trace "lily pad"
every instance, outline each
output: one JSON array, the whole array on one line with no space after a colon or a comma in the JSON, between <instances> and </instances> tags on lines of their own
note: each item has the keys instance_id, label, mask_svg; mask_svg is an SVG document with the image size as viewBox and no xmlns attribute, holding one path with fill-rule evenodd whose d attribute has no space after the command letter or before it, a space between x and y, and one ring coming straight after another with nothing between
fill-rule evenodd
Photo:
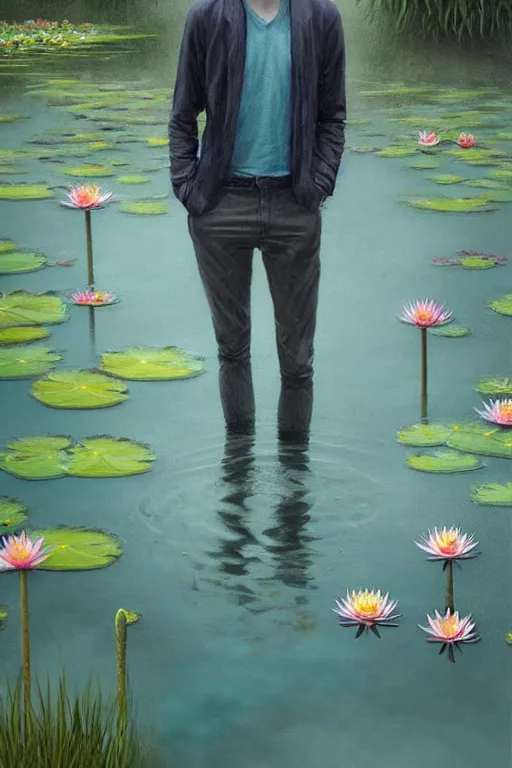
<instances>
[{"instance_id":1,"label":"lily pad","mask_svg":"<svg viewBox=\"0 0 512 768\"><path fill-rule=\"evenodd\" d=\"M67 308L64 302L58 297L51 293L41 294L34 294L18 291L8 294L0 295L0 328L38 324L55 324L64 322L68 316Z\"/></svg>"},{"instance_id":2,"label":"lily pad","mask_svg":"<svg viewBox=\"0 0 512 768\"><path fill-rule=\"evenodd\" d=\"M109 177L115 175L114 170L103 165L91 164L86 165L74 168L66 168L61 171L64 175L87 178L91 177L98 178Z\"/></svg>"},{"instance_id":3,"label":"lily pad","mask_svg":"<svg viewBox=\"0 0 512 768\"><path fill-rule=\"evenodd\" d=\"M417 148L409 145L403 146L391 146L378 151L375 154L376 156L386 158L400 158L412 156L417 154Z\"/></svg>"},{"instance_id":4,"label":"lily pad","mask_svg":"<svg viewBox=\"0 0 512 768\"><path fill-rule=\"evenodd\" d=\"M429 177L428 178L435 182L439 184L446 185L457 184L465 181L465 178L460 176L447 174L440 174Z\"/></svg>"},{"instance_id":5,"label":"lily pad","mask_svg":"<svg viewBox=\"0 0 512 768\"><path fill-rule=\"evenodd\" d=\"M46 329L38 326L23 326L19 327L0 329L0 346L10 346L20 344L24 344L48 338L50 334Z\"/></svg>"},{"instance_id":6,"label":"lily pad","mask_svg":"<svg viewBox=\"0 0 512 768\"><path fill-rule=\"evenodd\" d=\"M502 485L494 483L490 483L474 487L471 492L471 497L473 501L481 505L501 507L502 506L512 506L512 482Z\"/></svg>"},{"instance_id":7,"label":"lily pad","mask_svg":"<svg viewBox=\"0 0 512 768\"><path fill-rule=\"evenodd\" d=\"M451 325L447 326L433 328L429 328L429 333L433 335L450 338L457 338L469 336L471 334L471 330L467 327L456 325Z\"/></svg>"},{"instance_id":8,"label":"lily pad","mask_svg":"<svg viewBox=\"0 0 512 768\"><path fill-rule=\"evenodd\" d=\"M492 260L471 256L460 258L460 264L463 268L468 269L477 269L479 270L492 268L496 266L496 262Z\"/></svg>"},{"instance_id":9,"label":"lily pad","mask_svg":"<svg viewBox=\"0 0 512 768\"><path fill-rule=\"evenodd\" d=\"M26 273L36 271L45 267L47 263L46 257L41 254L32 252L14 251L6 253L0 253L0 275L11 274Z\"/></svg>"},{"instance_id":10,"label":"lily pad","mask_svg":"<svg viewBox=\"0 0 512 768\"><path fill-rule=\"evenodd\" d=\"M412 163L408 166L412 169L419 170L426 170L435 169L441 166L442 162L439 160L430 159L426 159L416 162Z\"/></svg>"},{"instance_id":11,"label":"lily pad","mask_svg":"<svg viewBox=\"0 0 512 768\"><path fill-rule=\"evenodd\" d=\"M493 300L489 302L489 307L494 311L499 314L506 316L512 316L512 294L508 294L500 298Z\"/></svg>"},{"instance_id":12,"label":"lily pad","mask_svg":"<svg viewBox=\"0 0 512 768\"><path fill-rule=\"evenodd\" d=\"M41 402L49 407L73 409L89 409L110 407L128 400L127 388L125 384L113 378L94 371L83 370L81 371L55 371L34 383L32 387L32 395Z\"/></svg>"},{"instance_id":13,"label":"lily pad","mask_svg":"<svg viewBox=\"0 0 512 768\"><path fill-rule=\"evenodd\" d=\"M507 186L499 181L495 181L491 179L487 179L473 179L467 180L463 182L465 186L469 186L477 188L489 189L498 190L506 190Z\"/></svg>"},{"instance_id":14,"label":"lily pad","mask_svg":"<svg viewBox=\"0 0 512 768\"><path fill-rule=\"evenodd\" d=\"M409 456L406 461L408 466L413 469L424 472L439 473L451 473L475 470L483 467L483 463L474 456L470 456L450 450L440 450L429 454L417 454Z\"/></svg>"},{"instance_id":15,"label":"lily pad","mask_svg":"<svg viewBox=\"0 0 512 768\"><path fill-rule=\"evenodd\" d=\"M94 438L90 438L71 448L72 457L69 468L69 473L77 477L119 477L139 474L149 471L153 462L156 458L147 445L124 439L102 436Z\"/></svg>"},{"instance_id":16,"label":"lily pad","mask_svg":"<svg viewBox=\"0 0 512 768\"><path fill-rule=\"evenodd\" d=\"M0 349L0 380L11 379L24 379L43 374L52 369L63 358L53 350L47 347L39 347L35 346L26 349L22 351L18 349Z\"/></svg>"},{"instance_id":17,"label":"lily pad","mask_svg":"<svg viewBox=\"0 0 512 768\"><path fill-rule=\"evenodd\" d=\"M117 179L118 182L122 184L133 185L138 184L142 184L150 182L150 178L146 176L138 175L128 175L124 176L119 176Z\"/></svg>"},{"instance_id":18,"label":"lily pad","mask_svg":"<svg viewBox=\"0 0 512 768\"><path fill-rule=\"evenodd\" d=\"M16 442L8 445L9 452L0 453L0 468L10 474L22 479L33 480L55 479L66 475L69 462L69 456L65 449L71 445L71 441L67 438L61 437L54 437L39 436L30 438L23 438Z\"/></svg>"},{"instance_id":19,"label":"lily pad","mask_svg":"<svg viewBox=\"0 0 512 768\"><path fill-rule=\"evenodd\" d=\"M455 148L450 150L446 150L445 154L470 164L477 165L493 165L503 157L505 153L494 150L482 148L471 148L467 149L461 148Z\"/></svg>"},{"instance_id":20,"label":"lily pad","mask_svg":"<svg viewBox=\"0 0 512 768\"><path fill-rule=\"evenodd\" d=\"M503 398L502 397L512 398L512 378L505 377L501 379L485 378L478 381L474 388L478 392L483 396Z\"/></svg>"},{"instance_id":21,"label":"lily pad","mask_svg":"<svg viewBox=\"0 0 512 768\"><path fill-rule=\"evenodd\" d=\"M147 145L151 147L166 147L170 144L168 138L158 137L147 138Z\"/></svg>"},{"instance_id":22,"label":"lily pad","mask_svg":"<svg viewBox=\"0 0 512 768\"><path fill-rule=\"evenodd\" d=\"M512 458L512 432L506 429L502 429L486 423L475 422L464 425L450 435L446 442L448 447L473 454L506 458Z\"/></svg>"},{"instance_id":23,"label":"lily pad","mask_svg":"<svg viewBox=\"0 0 512 768\"><path fill-rule=\"evenodd\" d=\"M105 353L101 356L99 368L107 373L117 376L122 379L145 381L186 379L200 375L205 371L204 363L200 358L190 355L185 351L176 347L168 347L160 349L154 349L146 347L133 347L120 352Z\"/></svg>"},{"instance_id":24,"label":"lily pad","mask_svg":"<svg viewBox=\"0 0 512 768\"><path fill-rule=\"evenodd\" d=\"M0 200L9 201L19 201L40 200L54 197L53 191L45 184L0 184Z\"/></svg>"},{"instance_id":25,"label":"lily pad","mask_svg":"<svg viewBox=\"0 0 512 768\"><path fill-rule=\"evenodd\" d=\"M430 199L414 198L402 201L407 205L418 209L442 212L458 213L487 212L497 210L498 206L490 204L486 197L455 198L445 197L439 197Z\"/></svg>"},{"instance_id":26,"label":"lily pad","mask_svg":"<svg viewBox=\"0 0 512 768\"><path fill-rule=\"evenodd\" d=\"M16 250L17 248L14 242L7 239L0 239L0 255L6 254Z\"/></svg>"},{"instance_id":27,"label":"lily pad","mask_svg":"<svg viewBox=\"0 0 512 768\"><path fill-rule=\"evenodd\" d=\"M47 558L38 566L38 570L61 571L92 570L110 566L120 558L123 552L122 542L116 535L102 531L79 528L70 528L62 526L55 529L44 529L30 532L32 538L43 537L44 545L53 548Z\"/></svg>"},{"instance_id":28,"label":"lily pad","mask_svg":"<svg viewBox=\"0 0 512 768\"><path fill-rule=\"evenodd\" d=\"M512 169L498 169L491 171L489 171L488 176L495 179L511 184L512 182Z\"/></svg>"},{"instance_id":29,"label":"lily pad","mask_svg":"<svg viewBox=\"0 0 512 768\"><path fill-rule=\"evenodd\" d=\"M10 534L22 528L28 519L28 511L25 505L18 500L2 496L0 499L0 536Z\"/></svg>"},{"instance_id":30,"label":"lily pad","mask_svg":"<svg viewBox=\"0 0 512 768\"><path fill-rule=\"evenodd\" d=\"M418 423L416 424L402 428L397 434L398 441L405 445L420 447L431 447L444 445L447 439L453 430L452 426L444 424L434 424Z\"/></svg>"},{"instance_id":31,"label":"lily pad","mask_svg":"<svg viewBox=\"0 0 512 768\"><path fill-rule=\"evenodd\" d=\"M121 212L136 215L160 215L168 213L168 204L163 202L159 202L147 200L143 200L139 201L127 201L121 202L119 208Z\"/></svg>"},{"instance_id":32,"label":"lily pad","mask_svg":"<svg viewBox=\"0 0 512 768\"><path fill-rule=\"evenodd\" d=\"M0 114L0 123L10 123L20 119L26 118L26 116L19 114Z\"/></svg>"}]
</instances>

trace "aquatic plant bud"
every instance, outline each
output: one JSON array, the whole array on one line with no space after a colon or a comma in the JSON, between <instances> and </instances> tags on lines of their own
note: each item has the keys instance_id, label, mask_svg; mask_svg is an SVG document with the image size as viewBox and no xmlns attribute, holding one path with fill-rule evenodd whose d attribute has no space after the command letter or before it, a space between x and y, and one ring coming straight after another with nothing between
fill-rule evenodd
<instances>
[{"instance_id":1,"label":"aquatic plant bud","mask_svg":"<svg viewBox=\"0 0 512 768\"><path fill-rule=\"evenodd\" d=\"M469 148L473 147L475 143L474 137L472 134L468 134L461 132L456 142L460 148Z\"/></svg>"}]
</instances>

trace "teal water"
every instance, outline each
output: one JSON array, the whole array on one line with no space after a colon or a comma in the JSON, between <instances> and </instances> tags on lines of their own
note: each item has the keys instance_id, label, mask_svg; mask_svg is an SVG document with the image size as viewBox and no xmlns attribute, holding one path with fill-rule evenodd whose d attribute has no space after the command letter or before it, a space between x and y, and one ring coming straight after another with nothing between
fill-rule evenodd
<instances>
[{"instance_id":1,"label":"teal water","mask_svg":"<svg viewBox=\"0 0 512 768\"><path fill-rule=\"evenodd\" d=\"M65 355L61 368L91 368L101 352L137 344L182 346L207 358L207 375L177 383L129 383L130 400L114 408L89 412L49 410L30 397L30 382L1 382L0 445L15 437L42 433L71 434L75 439L105 433L150 443L158 458L151 473L127 479L24 481L0 473L0 494L23 499L36 526L63 524L106 528L124 539L124 557L109 570L71 574L36 573L30 581L34 671L56 677L64 664L73 684L82 685L93 671L108 689L114 686L113 614L121 606L144 613L142 622L129 633L129 662L132 690L141 731L160 751L153 764L194 768L317 768L410 768L510 765L510 651L503 638L511 628L510 510L475 506L469 492L475 483L509 481L508 460L490 458L477 474L431 475L416 473L404 466L409 450L395 442L396 429L419 420L419 337L396 320L402 303L429 295L447 304L473 335L460 339L430 339L430 419L466 420L481 400L471 387L483 375L510 375L510 320L490 312L487 301L510 291L510 265L480 272L434 267L430 260L467 248L510 256L510 203L489 214L443 214L414 210L398 203L403 195L479 194L469 187L443 187L425 178L439 172L484 177L487 169L449 161L435 171L411 171L408 159L386 159L347 150L335 196L326 205L323 220L323 271L316 351L315 411L309 453L277 451L275 413L279 386L271 307L262 267L257 258L253 291L253 353L258 415L256 441L226 449L217 388L214 339L182 208L170 197L168 216L131 217L114 206L93 216L97 285L120 292L120 304L96 312L96 345L91 348L87 311L74 307L69 322L51 328L51 344ZM430 127L395 127L384 110L394 107L426 116L501 102L504 131L512 113L506 90L474 102L439 105L363 98L359 92L398 82L459 88L498 87L506 81L507 63L483 52L471 55L448 49L404 48L386 59L383 42L366 34L360 18L348 12L347 39L354 52L351 85L354 124L347 131L347 147L388 146L397 136ZM93 125L27 94L27 86L48 76L76 77L90 83L119 81L145 88L171 87L179 28L177 20L156 44L140 44L127 53L44 61L25 75L0 77L0 113L25 113L31 119L0 125L2 148L16 148L52 129L96 130ZM86 283L82 215L58 207L59 191L52 201L0 203L1 235L56 259L79 258L75 266L0 279L1 290L70 290ZM426 562L413 541L432 526L447 524L475 533L483 555L456 572L455 601L463 614L473 613L483 638L452 665L427 644L417 625L444 602L442 568ZM400 600L401 627L353 641L354 630L339 629L332 609L336 595L364 586L381 588ZM167 193L166 150L125 144L130 169L162 162L145 187L124 187L107 178L101 183L123 197ZM1 638L5 672L14 676L18 666L18 623L15 609ZM59 163L30 160L26 180L63 184ZM17 579L3 576L1 602L17 606ZM138 136L164 136L165 125L130 127ZM105 161L117 155L101 153L68 164Z\"/></svg>"}]
</instances>

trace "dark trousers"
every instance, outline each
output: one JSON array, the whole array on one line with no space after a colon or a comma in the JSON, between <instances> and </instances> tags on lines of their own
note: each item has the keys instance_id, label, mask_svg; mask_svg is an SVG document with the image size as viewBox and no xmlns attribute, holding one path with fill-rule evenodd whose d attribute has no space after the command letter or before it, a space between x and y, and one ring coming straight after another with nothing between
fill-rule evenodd
<instances>
[{"instance_id":1,"label":"dark trousers","mask_svg":"<svg viewBox=\"0 0 512 768\"><path fill-rule=\"evenodd\" d=\"M219 352L221 400L227 428L233 432L250 430L254 424L255 410L250 351L251 329L250 301L253 253L256 248L261 251L274 307L277 346L281 377L281 391L278 410L278 429L282 437L308 434L313 402L313 345L316 321L320 267L321 212L309 212L296 201L289 182L283 180L257 179L251 187L227 184L220 202L210 211L198 217L189 216L189 230L210 309Z\"/></svg>"}]
</instances>

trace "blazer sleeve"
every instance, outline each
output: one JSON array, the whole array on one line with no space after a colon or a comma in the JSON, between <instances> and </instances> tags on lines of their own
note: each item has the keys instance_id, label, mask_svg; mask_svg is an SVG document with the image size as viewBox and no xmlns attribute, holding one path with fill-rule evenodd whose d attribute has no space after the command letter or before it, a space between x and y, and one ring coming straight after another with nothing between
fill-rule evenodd
<instances>
[{"instance_id":1,"label":"blazer sleeve","mask_svg":"<svg viewBox=\"0 0 512 768\"><path fill-rule=\"evenodd\" d=\"M198 132L197 117L205 108L205 59L201 20L201 7L197 4L188 12L181 41L171 113L168 127L171 183L177 197L180 186L193 178L196 172L198 145Z\"/></svg>"},{"instance_id":2,"label":"blazer sleeve","mask_svg":"<svg viewBox=\"0 0 512 768\"><path fill-rule=\"evenodd\" d=\"M330 22L326 36L320 74L317 125L314 153L315 163L315 184L330 196L334 189L344 147L345 141L346 101L345 66L345 45L342 21L338 9L331 3L334 19Z\"/></svg>"}]
</instances>

